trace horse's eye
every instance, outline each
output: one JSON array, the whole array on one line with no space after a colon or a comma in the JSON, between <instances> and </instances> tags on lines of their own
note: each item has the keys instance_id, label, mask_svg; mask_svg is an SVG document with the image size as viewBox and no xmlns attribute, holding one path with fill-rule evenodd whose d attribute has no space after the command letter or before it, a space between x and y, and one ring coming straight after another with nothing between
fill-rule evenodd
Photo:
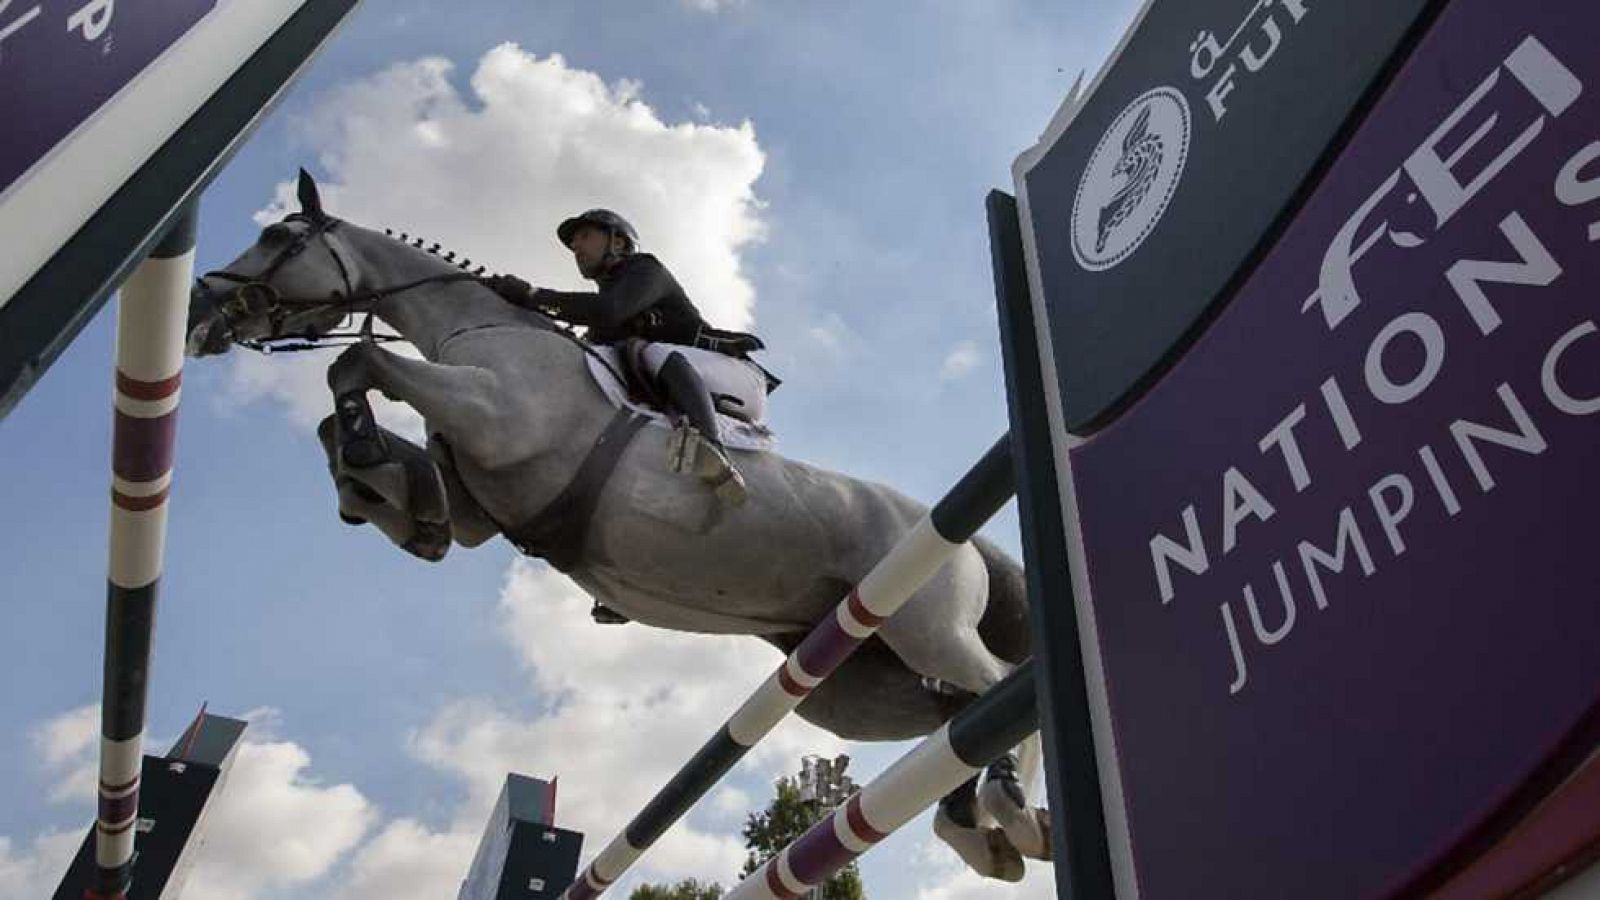
<instances>
[{"instance_id":1,"label":"horse's eye","mask_svg":"<svg viewBox=\"0 0 1600 900\"><path fill-rule=\"evenodd\" d=\"M261 234L259 243L271 245L277 245L287 243L293 239L294 231L281 223L266 227Z\"/></svg>"}]
</instances>

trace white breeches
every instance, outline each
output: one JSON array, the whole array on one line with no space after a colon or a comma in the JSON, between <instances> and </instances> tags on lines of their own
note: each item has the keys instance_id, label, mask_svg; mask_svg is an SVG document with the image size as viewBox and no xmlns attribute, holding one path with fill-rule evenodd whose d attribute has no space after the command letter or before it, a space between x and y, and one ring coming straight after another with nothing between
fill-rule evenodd
<instances>
[{"instance_id":1,"label":"white breeches","mask_svg":"<svg viewBox=\"0 0 1600 900\"><path fill-rule=\"evenodd\" d=\"M644 366L653 378L673 352L681 353L704 381L720 411L728 412L730 407L738 410L736 416L758 424L764 422L767 391L765 374L754 363L713 351L688 346L665 343L648 343L640 351ZM721 397L732 397L738 405L724 401Z\"/></svg>"}]
</instances>

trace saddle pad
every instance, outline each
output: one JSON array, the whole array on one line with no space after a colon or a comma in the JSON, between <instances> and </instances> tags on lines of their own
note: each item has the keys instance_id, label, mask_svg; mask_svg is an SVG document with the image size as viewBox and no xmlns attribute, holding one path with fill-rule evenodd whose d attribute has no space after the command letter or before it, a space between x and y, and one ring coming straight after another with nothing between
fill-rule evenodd
<instances>
[{"instance_id":1,"label":"saddle pad","mask_svg":"<svg viewBox=\"0 0 1600 900\"><path fill-rule=\"evenodd\" d=\"M593 353L585 354L585 362L592 377L610 402L616 407L629 409L648 417L650 426L668 429L672 428L672 420L660 410L636 403L629 398L625 387L614 374L621 371L621 364L616 348L611 346L593 346ZM770 451L775 445L775 437L769 428L719 413L717 418L721 437L726 448L737 450Z\"/></svg>"}]
</instances>

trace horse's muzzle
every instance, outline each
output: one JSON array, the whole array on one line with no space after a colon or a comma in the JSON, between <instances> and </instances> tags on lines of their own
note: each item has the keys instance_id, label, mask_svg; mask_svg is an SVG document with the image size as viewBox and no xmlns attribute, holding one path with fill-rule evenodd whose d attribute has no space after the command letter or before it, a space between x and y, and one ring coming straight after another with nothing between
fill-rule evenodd
<instances>
[{"instance_id":1,"label":"horse's muzzle","mask_svg":"<svg viewBox=\"0 0 1600 900\"><path fill-rule=\"evenodd\" d=\"M214 310L207 315L191 323L186 342L186 355L195 358L225 353L231 346L231 329L224 315L220 311Z\"/></svg>"}]
</instances>

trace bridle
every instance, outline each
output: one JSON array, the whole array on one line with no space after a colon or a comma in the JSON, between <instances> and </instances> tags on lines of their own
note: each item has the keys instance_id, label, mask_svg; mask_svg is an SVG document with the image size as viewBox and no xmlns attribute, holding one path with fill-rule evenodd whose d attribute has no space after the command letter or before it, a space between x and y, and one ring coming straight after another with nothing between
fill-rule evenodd
<instances>
[{"instance_id":1,"label":"bridle","mask_svg":"<svg viewBox=\"0 0 1600 900\"><path fill-rule=\"evenodd\" d=\"M373 334L373 307L384 298L428 284L482 280L470 272L445 273L394 285L355 291L348 266L329 235L343 223L335 217L297 212L286 216L281 222L302 222L311 227L296 234L290 244L279 251L262 271L252 276L224 270L209 271L196 280L198 289L214 306L222 318L230 342L263 353L283 352L344 346L357 340L382 341L404 340L399 335ZM322 297L286 297L270 282L282 267L313 244L316 240L328 251L339 271L344 288ZM364 313L366 318L359 331L327 332L319 334L281 335L281 329L288 316L297 311L323 307L342 308L347 319ZM232 337L239 323L261 316L268 317L274 338L245 340ZM227 292L218 292L206 283L210 278L238 285ZM354 339L338 342L328 339Z\"/></svg>"},{"instance_id":2,"label":"bridle","mask_svg":"<svg viewBox=\"0 0 1600 900\"><path fill-rule=\"evenodd\" d=\"M462 272L443 273L403 283L355 292L349 268L329 235L344 222L322 213L296 212L285 217L282 222L304 222L311 227L299 233L257 275L249 276L224 270L209 271L196 280L198 289L219 311L230 342L264 354L340 347L363 341L381 342L406 340L399 335L373 334L373 307L384 298L430 284L470 281L482 283L486 280L476 273ZM322 297L285 297L269 282L288 261L305 251L314 240L319 240L337 265L344 289ZM358 331L331 331L318 334L280 335L282 324L296 309L312 309L320 307L342 307L346 318L364 314L366 318ZM543 314L547 329L568 339L610 371L620 384L628 381L585 340ZM270 319L273 338L244 340L233 337L236 325L244 320L264 315ZM206 279L217 279L239 285L221 294L206 284Z\"/></svg>"}]
</instances>

